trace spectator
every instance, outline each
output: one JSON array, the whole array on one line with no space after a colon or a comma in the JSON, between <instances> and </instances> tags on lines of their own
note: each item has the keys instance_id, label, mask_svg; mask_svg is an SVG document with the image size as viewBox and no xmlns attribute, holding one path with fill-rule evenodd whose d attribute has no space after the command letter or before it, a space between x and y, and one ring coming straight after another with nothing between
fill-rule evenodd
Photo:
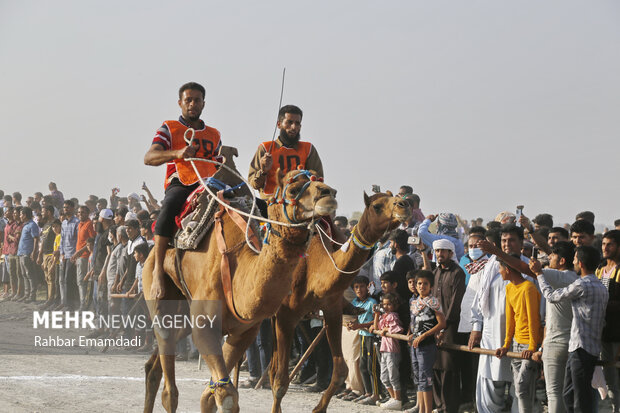
<instances>
[{"instance_id":1,"label":"spectator","mask_svg":"<svg viewBox=\"0 0 620 413\"><path fill-rule=\"evenodd\" d=\"M460 264L466 275L466 287L461 304L461 308L460 319L458 327L458 334L462 341L467 341L461 336L465 333L468 337L472 330L472 322L471 309L476 293L479 291L482 279L482 273L490 258L490 256L477 247L478 242L485 239L486 230L481 227L473 227L470 231L468 242L468 253L461 258ZM460 368L462 388L461 398L464 403L473 403L475 400L475 386L478 367L478 355L473 353L464 353L460 355Z\"/></svg>"},{"instance_id":2,"label":"spectator","mask_svg":"<svg viewBox=\"0 0 620 413\"><path fill-rule=\"evenodd\" d=\"M153 225L153 221L147 218L146 220L141 222L140 225L140 233L142 237L146 239L147 243L151 246L152 246L154 242L153 239L153 234L152 229Z\"/></svg>"},{"instance_id":3,"label":"spectator","mask_svg":"<svg viewBox=\"0 0 620 413\"><path fill-rule=\"evenodd\" d=\"M457 224L457 220L454 214L448 213L442 213L438 215L429 215L420 225L418 231L419 236L426 245L432 245L435 240L446 239L452 242L455 247L455 255L457 262L459 261L464 254L464 248L463 244L458 237L456 230ZM436 220L438 217L438 225L437 234L433 234L428 231L430 224Z\"/></svg>"},{"instance_id":4,"label":"spectator","mask_svg":"<svg viewBox=\"0 0 620 413\"><path fill-rule=\"evenodd\" d=\"M392 254L394 255L396 259L392 267L392 271L393 271L397 280L397 292L403 300L407 300L410 298L411 294L407 287L406 274L410 271L416 269L416 265L412 258L408 254L409 250L408 239L408 235L406 231L399 229L394 229L390 235L390 246Z\"/></svg>"},{"instance_id":5,"label":"spectator","mask_svg":"<svg viewBox=\"0 0 620 413\"><path fill-rule=\"evenodd\" d=\"M111 252L112 246L112 242L109 240L110 236L110 231L113 224L113 212L109 209L103 209L97 214L99 215L98 222L95 223L96 231L94 249L92 257L92 264L94 277L93 300L97 315L108 315L106 268L105 267L108 260L108 256ZM103 329L99 332L103 333Z\"/></svg>"},{"instance_id":6,"label":"spectator","mask_svg":"<svg viewBox=\"0 0 620 413\"><path fill-rule=\"evenodd\" d=\"M15 300L23 298L23 285L21 290L18 288L20 287L19 282L21 271L19 268L19 261L17 257L17 252L19 240L21 233L21 224L15 216L15 208L11 206L7 206L5 214L6 224L4 230L4 240L2 248L2 254L4 255L6 266L9 278L10 290L9 300Z\"/></svg>"},{"instance_id":7,"label":"spectator","mask_svg":"<svg viewBox=\"0 0 620 413\"><path fill-rule=\"evenodd\" d=\"M614 413L620 411L620 390L618 372L614 362L620 349L620 326L617 321L620 317L620 230L613 230L606 232L603 236L602 243L603 261L595 273L605 287L607 288L609 297L605 317L605 324L602 335L602 346L601 359L609 362L603 368L609 396L612 401L612 409Z\"/></svg>"},{"instance_id":8,"label":"spectator","mask_svg":"<svg viewBox=\"0 0 620 413\"><path fill-rule=\"evenodd\" d=\"M470 270L476 273L481 271L488 260L489 256L482 251L481 249L477 248L477 242L485 238L486 230L482 227L473 227L470 231L468 241L468 252L460 258L459 264L464 271L466 276L466 285L468 285L471 275Z\"/></svg>"},{"instance_id":9,"label":"spectator","mask_svg":"<svg viewBox=\"0 0 620 413\"><path fill-rule=\"evenodd\" d=\"M59 279L61 303L55 310L71 310L73 306L72 302L75 296L75 289L77 289L76 280L76 272L75 261L70 259L75 255L78 235L78 228L80 220L75 216L75 205L71 199L63 202L63 212L64 218L61 229L61 242L59 250L60 268Z\"/></svg>"},{"instance_id":10,"label":"spectator","mask_svg":"<svg viewBox=\"0 0 620 413\"><path fill-rule=\"evenodd\" d=\"M48 289L47 299L41 308L46 309L55 303L55 289L56 261L53 254L54 250L54 243L56 235L53 229L53 223L56 221L54 217L54 207L48 204L43 210L41 219L38 226L42 226L41 233L41 244L38 256L36 261L37 265L43 268ZM62 224L58 221L59 227Z\"/></svg>"},{"instance_id":11,"label":"spectator","mask_svg":"<svg viewBox=\"0 0 620 413\"><path fill-rule=\"evenodd\" d=\"M425 217L420 207L420 199L419 195L415 194L407 194L402 197L408 202L411 209L412 214L408 226L413 227L417 227L420 223L424 221Z\"/></svg>"},{"instance_id":12,"label":"spectator","mask_svg":"<svg viewBox=\"0 0 620 413\"><path fill-rule=\"evenodd\" d=\"M589 211L585 211L578 213L575 218L575 221L584 220L594 225L595 219L595 215L593 212Z\"/></svg>"},{"instance_id":13,"label":"spectator","mask_svg":"<svg viewBox=\"0 0 620 413\"><path fill-rule=\"evenodd\" d=\"M128 261L127 246L129 240L125 226L119 226L116 230L116 235L115 244L107 269L108 291L108 301L109 305L108 312L111 316L121 314L122 306L121 298L112 298L110 294L117 294L122 292L121 278L126 273ZM110 337L115 337L118 332L113 330L110 333Z\"/></svg>"},{"instance_id":14,"label":"spectator","mask_svg":"<svg viewBox=\"0 0 620 413\"><path fill-rule=\"evenodd\" d=\"M545 213L536 216L532 221L534 225L534 230L538 230L543 227L550 229L553 227L553 219L552 215Z\"/></svg>"},{"instance_id":15,"label":"spectator","mask_svg":"<svg viewBox=\"0 0 620 413\"><path fill-rule=\"evenodd\" d=\"M381 380L386 388L390 396L390 400L380 404L381 408L389 410L401 410L402 406L399 369L399 364L401 360L400 345L397 340L386 336L386 333L399 333L403 331L402 325L397 313L395 311L399 303L398 297L395 294L387 293L382 296L381 303L381 309L375 308L373 325L369 330L372 332L377 332L381 334L380 357Z\"/></svg>"},{"instance_id":16,"label":"spectator","mask_svg":"<svg viewBox=\"0 0 620 413\"><path fill-rule=\"evenodd\" d=\"M569 241L569 232L565 229L561 227L554 227L549 231L548 238L548 243L549 247L553 247L557 242L562 241Z\"/></svg>"},{"instance_id":17,"label":"spectator","mask_svg":"<svg viewBox=\"0 0 620 413\"><path fill-rule=\"evenodd\" d=\"M479 291L474 298L472 306L472 329L468 345L470 349L478 345L488 349L499 348L504 344L506 328L506 297L505 293L507 282L503 280L499 271L499 263L496 256L492 256L485 266ZM509 362L506 358L498 359L492 356L480 355L476 389L476 406L479 413L494 413L503 410L506 402L505 396L506 388L512 381ZM501 228L501 252L511 255L520 253L523 241L523 229L511 223ZM480 241L477 246L490 254L497 249L491 242ZM525 256L520 258L525 261Z\"/></svg>"},{"instance_id":18,"label":"spectator","mask_svg":"<svg viewBox=\"0 0 620 413\"><path fill-rule=\"evenodd\" d=\"M459 338L457 330L459 325L462 299L465 291L465 275L462 269L456 262L454 245L449 239L438 239L433 242L433 248L437 261L437 266L434 271L435 282L433 288L433 296L438 299L441 307L445 311L446 327L439 333L438 342L465 344L468 337ZM452 352L439 352L434 367L433 391L435 404L438 410L450 413L457 413L459 408L459 398L453 395L460 395L461 385L460 387L459 355Z\"/></svg>"},{"instance_id":19,"label":"spectator","mask_svg":"<svg viewBox=\"0 0 620 413\"><path fill-rule=\"evenodd\" d=\"M96 236L93 224L89 217L90 211L88 207L84 206L80 206L78 209L78 216L79 220L76 244L76 251L71 258L71 262L75 264L76 268L78 290L79 294L79 310L81 311L85 310L88 299L87 295L88 291L88 280L85 278L88 271L88 265L89 253L87 249L87 240Z\"/></svg>"},{"instance_id":20,"label":"spectator","mask_svg":"<svg viewBox=\"0 0 620 413\"><path fill-rule=\"evenodd\" d=\"M401 297L398 293L399 276L393 271L387 271L381 275L380 279L381 285L381 294L375 297L378 302L382 302L384 294L392 294L398 297L398 300L395 304L395 310L402 325L408 325L410 321L409 309L407 306L408 299ZM401 347L399 369L400 384L399 388L401 394L399 399L404 404L408 403L407 390L411 375L409 351L406 342L402 341L399 343ZM414 272L411 269L407 274Z\"/></svg>"},{"instance_id":21,"label":"spectator","mask_svg":"<svg viewBox=\"0 0 620 413\"><path fill-rule=\"evenodd\" d=\"M364 385L365 393L353 401L363 404L373 405L378 401L379 389L377 379L378 378L376 349L374 345L375 339L373 334L365 330L373 324L374 317L373 312L373 306L378 302L369 296L368 288L369 282L368 278L363 276L358 276L354 278L352 285L357 297L352 302L353 305L364 310L364 312L358 315L358 321L351 322L346 326L350 330L358 330L361 337L360 348L361 353L360 362L360 371Z\"/></svg>"},{"instance_id":22,"label":"spectator","mask_svg":"<svg viewBox=\"0 0 620 413\"><path fill-rule=\"evenodd\" d=\"M562 301L555 303L546 301L546 314L545 337L543 343L542 356L548 402L549 413L561 413L566 411L563 399L563 394L571 324L573 316L570 302ZM567 241L558 241L554 245L549 256L549 268L541 269L548 284L554 289L565 288L579 278L573 270L574 245ZM536 352L534 358L540 358L540 352Z\"/></svg>"},{"instance_id":23,"label":"spectator","mask_svg":"<svg viewBox=\"0 0 620 413\"><path fill-rule=\"evenodd\" d=\"M509 281L506 290L506 335L504 345L496 350L497 358L503 358L511 348L515 352L521 354L522 359L511 359L511 365L518 404L519 413L529 413L534 411L536 380L539 374L539 364L531 359L532 354L537 350L542 342L542 328L539 311L540 305L540 295L532 282L523 278L520 272L512 268L504 262L500 261L500 272L504 281ZM514 256L518 261L521 257L516 253Z\"/></svg>"},{"instance_id":24,"label":"spectator","mask_svg":"<svg viewBox=\"0 0 620 413\"><path fill-rule=\"evenodd\" d=\"M417 388L417 406L407 412L431 413L433 405L433 385L434 379L433 366L436 360L437 348L435 338L446 325L445 318L439 300L431 294L434 283L435 275L427 270L419 270L415 274L409 273L407 277L409 289L414 294L410 300L410 317L411 321L408 339L411 344L411 356L414 381Z\"/></svg>"},{"instance_id":25,"label":"spectator","mask_svg":"<svg viewBox=\"0 0 620 413\"><path fill-rule=\"evenodd\" d=\"M614 221L614 225L616 230L620 230L620 219L618 219Z\"/></svg>"},{"instance_id":26,"label":"spectator","mask_svg":"<svg viewBox=\"0 0 620 413\"><path fill-rule=\"evenodd\" d=\"M334 225L340 229L345 236L349 237L351 233L347 227L348 227L348 220L346 217L342 216L338 216L334 218Z\"/></svg>"},{"instance_id":27,"label":"spectator","mask_svg":"<svg viewBox=\"0 0 620 413\"><path fill-rule=\"evenodd\" d=\"M49 182L48 188L50 192L50 194L53 198L54 202L54 206L59 210L63 209L64 201L64 197L62 193L57 188L57 184L53 182Z\"/></svg>"},{"instance_id":28,"label":"spectator","mask_svg":"<svg viewBox=\"0 0 620 413\"><path fill-rule=\"evenodd\" d=\"M38 273L36 272L35 263L38 253L39 239L40 231L38 226L33 220L32 210L28 207L23 207L20 216L23 226L19 242L17 254L19 258L20 266L25 284L24 289L24 302L32 302L36 301L36 294L39 283Z\"/></svg>"},{"instance_id":29,"label":"spectator","mask_svg":"<svg viewBox=\"0 0 620 413\"><path fill-rule=\"evenodd\" d=\"M125 207L118 207L120 208L116 209L114 217L114 221L115 225L120 226L124 226L125 222L125 217L128 213L128 209Z\"/></svg>"},{"instance_id":30,"label":"spectator","mask_svg":"<svg viewBox=\"0 0 620 413\"><path fill-rule=\"evenodd\" d=\"M38 203L40 204L42 202L43 198L43 194L40 192L35 192L34 196L33 201Z\"/></svg>"},{"instance_id":31,"label":"spectator","mask_svg":"<svg viewBox=\"0 0 620 413\"><path fill-rule=\"evenodd\" d=\"M595 239L594 235L595 229L593 224L587 220L581 219L576 221L571 225L570 230L571 236L571 240L576 247L587 246L591 246Z\"/></svg>"},{"instance_id":32,"label":"spectator","mask_svg":"<svg viewBox=\"0 0 620 413\"><path fill-rule=\"evenodd\" d=\"M605 314L605 310L609 296L606 288L594 274L600 260L600 254L595 248L588 246L577 247L574 263L574 267L581 277L567 287L554 290L546 281L539 262L533 260L530 264L530 268L538 277L539 283L545 297L549 302L556 303L567 299L571 304L573 316L572 322L564 392L564 402L569 412L578 411L585 413L596 411L595 391L591 385L595 362L601 350L601 338Z\"/></svg>"},{"instance_id":33,"label":"spectator","mask_svg":"<svg viewBox=\"0 0 620 413\"><path fill-rule=\"evenodd\" d=\"M372 261L373 261L373 270L372 272L373 276L370 288L373 296L378 296L381 291L380 276L386 272L391 271L395 261L396 261L396 257L392 251L391 245L391 241L388 241L388 237L384 236L379 242L378 250L376 251Z\"/></svg>"},{"instance_id":34,"label":"spectator","mask_svg":"<svg viewBox=\"0 0 620 413\"><path fill-rule=\"evenodd\" d=\"M398 197L399 196L402 198L406 197L405 196L413 194L413 189L411 186L407 185L402 185L399 189Z\"/></svg>"},{"instance_id":35,"label":"spectator","mask_svg":"<svg viewBox=\"0 0 620 413\"><path fill-rule=\"evenodd\" d=\"M12 195L12 205L16 207L20 207L23 205L21 204L22 198L22 194L19 192L14 192Z\"/></svg>"}]
</instances>

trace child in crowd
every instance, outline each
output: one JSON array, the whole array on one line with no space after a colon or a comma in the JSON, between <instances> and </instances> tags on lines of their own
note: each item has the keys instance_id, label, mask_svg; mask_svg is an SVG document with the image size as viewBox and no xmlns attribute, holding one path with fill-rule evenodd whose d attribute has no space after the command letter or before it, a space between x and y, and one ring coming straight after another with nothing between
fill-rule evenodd
<instances>
[{"instance_id":1,"label":"child in crowd","mask_svg":"<svg viewBox=\"0 0 620 413\"><path fill-rule=\"evenodd\" d=\"M390 396L390 400L385 403L381 403L379 407L389 410L401 410L402 406L399 368L399 364L401 360L400 346L396 339L387 337L385 333L400 333L403 329L398 315L395 311L398 306L399 302L398 296L394 293L386 293L384 289L381 302L381 308L375 305L374 321L373 326L369 329L371 333L375 331L381 333L380 359L381 379Z\"/></svg>"},{"instance_id":2,"label":"child in crowd","mask_svg":"<svg viewBox=\"0 0 620 413\"><path fill-rule=\"evenodd\" d=\"M536 380L540 373L540 364L531 359L532 354L542 345L542 328L539 309L541 297L536 287L531 281L524 279L520 272L507 265L504 261L500 261L500 273L504 281L511 281L506 287L506 334L504 346L496 350L496 356L500 358L506 355L511 345L514 352L521 353L523 358L512 358L511 365L515 389L520 413L534 412ZM515 259L520 259L520 255L514 254Z\"/></svg>"},{"instance_id":3,"label":"child in crowd","mask_svg":"<svg viewBox=\"0 0 620 413\"><path fill-rule=\"evenodd\" d=\"M399 279L398 274L393 271L387 271L380 276L380 281L382 290L380 294L376 299L381 302L384 294L390 293L395 295L398 300L398 304L396 304L394 309L403 327L409 325L410 319L409 309L405 298L398 294L398 287ZM408 403L407 393L407 389L411 382L411 364L410 355L407 343L401 340L396 340L401 349L400 354L399 372L400 380L400 391L402 404Z\"/></svg>"},{"instance_id":4,"label":"child in crowd","mask_svg":"<svg viewBox=\"0 0 620 413\"><path fill-rule=\"evenodd\" d=\"M434 274L427 270L421 270L407 274L408 288L415 294L410 300L411 323L408 338L411 345L411 356L414 379L417 389L417 395L418 405L411 410L421 413L431 413L433 405L433 366L436 358L437 348L435 337L440 331L446 327L446 320L438 299L431 295L432 288L434 283Z\"/></svg>"},{"instance_id":5,"label":"child in crowd","mask_svg":"<svg viewBox=\"0 0 620 413\"><path fill-rule=\"evenodd\" d=\"M379 395L377 367L377 355L373 344L375 339L373 334L365 330L373 324L373 306L378 302L369 295L368 287L369 285L369 279L364 276L356 276L352 284L356 297L351 304L364 310L358 317L358 321L348 323L346 327L350 330L359 330L359 334L361 339L360 346L361 353L360 360L360 371L364 387L365 393L352 401L367 405L375 405L378 399Z\"/></svg>"}]
</instances>

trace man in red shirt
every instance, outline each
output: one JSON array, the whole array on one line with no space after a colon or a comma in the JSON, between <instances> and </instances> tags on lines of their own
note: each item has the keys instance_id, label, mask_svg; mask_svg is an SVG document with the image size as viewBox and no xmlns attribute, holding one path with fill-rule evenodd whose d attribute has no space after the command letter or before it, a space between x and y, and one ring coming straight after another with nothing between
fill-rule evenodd
<instances>
[{"instance_id":1,"label":"man in red shirt","mask_svg":"<svg viewBox=\"0 0 620 413\"><path fill-rule=\"evenodd\" d=\"M71 262L76 264L77 280L80 302L80 311L85 310L85 305L87 302L87 291L88 281L84 279L88 271L88 262L89 254L87 250L87 240L90 238L94 238L96 234L92 222L89 217L90 211L88 207L81 205L78 210L78 217L80 221L78 225L78 233L75 253L71 258Z\"/></svg>"}]
</instances>

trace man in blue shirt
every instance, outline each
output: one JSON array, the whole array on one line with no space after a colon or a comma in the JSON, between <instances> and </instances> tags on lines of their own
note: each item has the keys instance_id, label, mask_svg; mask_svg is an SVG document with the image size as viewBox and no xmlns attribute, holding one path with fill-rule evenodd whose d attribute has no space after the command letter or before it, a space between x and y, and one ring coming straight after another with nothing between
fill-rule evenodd
<instances>
[{"instance_id":1,"label":"man in blue shirt","mask_svg":"<svg viewBox=\"0 0 620 413\"><path fill-rule=\"evenodd\" d=\"M464 254L464 246L462 242L458 237L456 230L458 223L455 215L451 213L442 213L438 215L429 215L420 225L418 229L418 235L426 245L431 246L435 240L446 239L452 242L455 247L455 255L458 262ZM431 223L437 219L439 217L438 224L437 234L430 233L428 229Z\"/></svg>"},{"instance_id":2,"label":"man in blue shirt","mask_svg":"<svg viewBox=\"0 0 620 413\"><path fill-rule=\"evenodd\" d=\"M18 301L30 302L35 301L39 278L35 271L34 260L38 253L38 244L40 231L38 226L33 220L33 213L31 208L27 207L23 207L21 211L20 218L24 224L19 242L17 255L19 258L19 264L22 272L24 283L24 297Z\"/></svg>"},{"instance_id":3,"label":"man in blue shirt","mask_svg":"<svg viewBox=\"0 0 620 413\"><path fill-rule=\"evenodd\" d=\"M60 257L59 281L61 302L54 310L71 309L69 301L74 301L77 294L76 268L75 263L71 262L71 257L76 253L76 248L79 220L75 215L75 204L70 199L63 202L63 214L64 218L61 229L61 242L59 247Z\"/></svg>"}]
</instances>

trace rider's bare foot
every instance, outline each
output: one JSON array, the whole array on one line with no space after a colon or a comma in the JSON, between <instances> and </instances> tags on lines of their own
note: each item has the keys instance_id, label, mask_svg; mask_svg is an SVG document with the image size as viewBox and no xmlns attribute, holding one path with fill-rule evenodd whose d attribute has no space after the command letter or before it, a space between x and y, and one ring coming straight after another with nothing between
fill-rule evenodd
<instances>
[{"instance_id":1,"label":"rider's bare foot","mask_svg":"<svg viewBox=\"0 0 620 413\"><path fill-rule=\"evenodd\" d=\"M164 284L164 278L165 274L163 270L160 266L155 266L153 272L153 276L151 288L151 299L162 299L165 293Z\"/></svg>"}]
</instances>

